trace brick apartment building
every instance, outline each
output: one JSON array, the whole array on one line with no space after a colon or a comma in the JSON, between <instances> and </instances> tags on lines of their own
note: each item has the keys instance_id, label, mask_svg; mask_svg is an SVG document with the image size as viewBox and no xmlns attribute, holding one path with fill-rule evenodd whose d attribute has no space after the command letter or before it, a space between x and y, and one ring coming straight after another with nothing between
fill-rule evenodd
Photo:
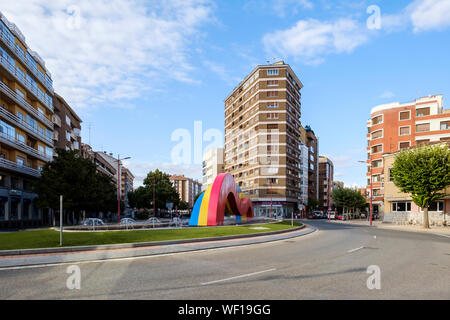
<instances>
[{"instance_id":1,"label":"brick apartment building","mask_svg":"<svg viewBox=\"0 0 450 320\"><path fill-rule=\"evenodd\" d=\"M445 142L450 141L450 110L444 110L443 105L443 99L442 95L428 95L430 96L420 98L413 101L401 104L397 102L374 107L371 111L371 118L367 122L368 131L367 136L368 145L367 146L367 165L368 163L366 195L370 198L370 185L372 179L373 201L373 207L374 213L390 212L393 208L384 208L385 203L384 199L386 178L384 172L384 155L397 152L400 150L416 146L425 143Z\"/></svg>"},{"instance_id":2,"label":"brick apartment building","mask_svg":"<svg viewBox=\"0 0 450 320\"><path fill-rule=\"evenodd\" d=\"M52 119L55 126L54 127L53 137L55 148L59 148L67 150L77 150L80 155L81 153L81 125L82 121L65 100L59 95L56 92L53 101L54 113Z\"/></svg>"}]
</instances>

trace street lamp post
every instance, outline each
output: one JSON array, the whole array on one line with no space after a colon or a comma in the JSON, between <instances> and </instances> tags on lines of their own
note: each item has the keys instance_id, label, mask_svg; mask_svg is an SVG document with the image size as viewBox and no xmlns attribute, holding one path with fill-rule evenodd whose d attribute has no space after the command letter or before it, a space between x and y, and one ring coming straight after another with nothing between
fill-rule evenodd
<instances>
[{"instance_id":1,"label":"street lamp post","mask_svg":"<svg viewBox=\"0 0 450 320\"><path fill-rule=\"evenodd\" d=\"M370 226L372 226L372 219L373 207L372 200L373 196L372 175L372 166L370 163ZM366 161L357 161L361 163L366 163Z\"/></svg>"},{"instance_id":2,"label":"street lamp post","mask_svg":"<svg viewBox=\"0 0 450 320\"><path fill-rule=\"evenodd\" d=\"M131 157L125 157L127 158L120 159L120 155L118 155L117 161L118 165L117 174L117 186L118 204L118 222L120 225L120 194L121 182L120 165L120 161L125 160L131 159Z\"/></svg>"},{"instance_id":3,"label":"street lamp post","mask_svg":"<svg viewBox=\"0 0 450 320\"><path fill-rule=\"evenodd\" d=\"M271 197L270 212L270 217L273 218L272 205L272 179L270 182L270 191Z\"/></svg>"},{"instance_id":4,"label":"street lamp post","mask_svg":"<svg viewBox=\"0 0 450 320\"><path fill-rule=\"evenodd\" d=\"M328 174L328 218L330 223L331 209L331 194L330 196L331 190L331 175L329 171Z\"/></svg>"}]
</instances>

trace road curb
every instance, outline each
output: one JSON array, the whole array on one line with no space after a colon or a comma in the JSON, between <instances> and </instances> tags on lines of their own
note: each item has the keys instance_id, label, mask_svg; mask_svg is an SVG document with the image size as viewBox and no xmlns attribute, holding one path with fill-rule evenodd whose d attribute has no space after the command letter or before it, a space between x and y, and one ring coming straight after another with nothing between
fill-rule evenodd
<instances>
[{"instance_id":1,"label":"road curb","mask_svg":"<svg viewBox=\"0 0 450 320\"><path fill-rule=\"evenodd\" d=\"M173 240L150 242L129 243L123 244L98 245L96 246L80 246L56 248L23 249L15 250L0 250L0 256L11 256L34 255L42 254L63 253L84 252L89 251L102 250L125 249L148 247L166 246L171 245L205 242L222 241L229 240L244 239L256 237L275 235L298 231L305 228L305 223L301 226L291 229L257 233L238 235L216 237ZM272 241L270 239L266 242Z\"/></svg>"}]
</instances>

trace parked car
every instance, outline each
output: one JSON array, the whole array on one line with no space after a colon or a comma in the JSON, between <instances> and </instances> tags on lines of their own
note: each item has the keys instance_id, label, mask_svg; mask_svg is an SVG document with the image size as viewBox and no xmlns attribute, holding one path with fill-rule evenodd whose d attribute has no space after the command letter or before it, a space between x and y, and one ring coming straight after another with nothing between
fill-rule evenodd
<instances>
[{"instance_id":1,"label":"parked car","mask_svg":"<svg viewBox=\"0 0 450 320\"><path fill-rule=\"evenodd\" d=\"M330 211L330 215L329 219L334 219L332 220L336 219L337 215L336 211L332 211L334 210ZM328 217L328 211L327 213L327 219Z\"/></svg>"},{"instance_id":2,"label":"parked car","mask_svg":"<svg viewBox=\"0 0 450 320\"><path fill-rule=\"evenodd\" d=\"M322 219L323 217L323 213L320 211L313 211L312 214L312 219Z\"/></svg>"},{"instance_id":3,"label":"parked car","mask_svg":"<svg viewBox=\"0 0 450 320\"><path fill-rule=\"evenodd\" d=\"M87 226L102 226L106 224L100 219L96 218L88 218L84 220L80 223L80 225Z\"/></svg>"},{"instance_id":4,"label":"parked car","mask_svg":"<svg viewBox=\"0 0 450 320\"><path fill-rule=\"evenodd\" d=\"M121 218L120 225L132 225L136 224L136 221L134 219L130 218L123 218L122 220Z\"/></svg>"}]
</instances>

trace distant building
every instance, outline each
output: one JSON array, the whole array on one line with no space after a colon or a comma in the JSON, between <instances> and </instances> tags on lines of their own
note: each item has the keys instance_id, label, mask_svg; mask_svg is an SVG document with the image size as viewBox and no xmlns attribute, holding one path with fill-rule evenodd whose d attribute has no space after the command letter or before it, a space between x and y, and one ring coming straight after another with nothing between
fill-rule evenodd
<instances>
[{"instance_id":1,"label":"distant building","mask_svg":"<svg viewBox=\"0 0 450 320\"><path fill-rule=\"evenodd\" d=\"M121 197L125 203L125 207L128 207L128 193L133 191L134 189L134 176L129 169L123 166L121 166Z\"/></svg>"},{"instance_id":2,"label":"distant building","mask_svg":"<svg viewBox=\"0 0 450 320\"><path fill-rule=\"evenodd\" d=\"M56 149L57 148L68 150L77 150L80 155L81 153L81 125L82 121L64 99L59 95L56 92L53 101L54 112L52 119L54 126L53 138Z\"/></svg>"},{"instance_id":3,"label":"distant building","mask_svg":"<svg viewBox=\"0 0 450 320\"><path fill-rule=\"evenodd\" d=\"M310 126L305 126L306 136L306 145L308 148L308 197L319 201L319 140Z\"/></svg>"},{"instance_id":4,"label":"distant building","mask_svg":"<svg viewBox=\"0 0 450 320\"><path fill-rule=\"evenodd\" d=\"M175 189L180 195L180 200L184 201L188 203L190 208L193 208L194 204L194 199L197 194L201 192L202 185L198 181L191 178L186 177L183 175L171 175L170 179Z\"/></svg>"},{"instance_id":5,"label":"distant building","mask_svg":"<svg viewBox=\"0 0 450 320\"><path fill-rule=\"evenodd\" d=\"M117 183L117 165L115 166L110 164L110 162L105 159L106 158L101 155L101 153L93 151L91 147L87 144L82 143L81 146L81 156L84 158L88 158L92 160L97 167L97 171L101 172L112 178L115 183Z\"/></svg>"},{"instance_id":6,"label":"distant building","mask_svg":"<svg viewBox=\"0 0 450 320\"><path fill-rule=\"evenodd\" d=\"M330 159L326 157L320 156L319 159L319 207L322 209L327 209L329 206L329 199L331 204L331 194L333 186L334 172L334 167L333 163Z\"/></svg>"},{"instance_id":7,"label":"distant building","mask_svg":"<svg viewBox=\"0 0 450 320\"><path fill-rule=\"evenodd\" d=\"M203 157L202 172L202 191L206 190L208 186L212 185L217 175L224 172L224 163L223 152L224 152L223 148L215 148L217 149L212 149L205 153Z\"/></svg>"}]
</instances>

